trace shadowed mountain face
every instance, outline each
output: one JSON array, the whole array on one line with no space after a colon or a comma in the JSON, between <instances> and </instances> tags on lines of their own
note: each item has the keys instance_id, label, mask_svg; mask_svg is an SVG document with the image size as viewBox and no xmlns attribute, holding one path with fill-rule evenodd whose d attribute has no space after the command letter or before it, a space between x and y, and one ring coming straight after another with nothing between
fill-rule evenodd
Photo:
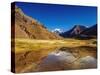
<instances>
[{"instance_id":1,"label":"shadowed mountain face","mask_svg":"<svg viewBox=\"0 0 100 75\"><path fill-rule=\"evenodd\" d=\"M66 38L68 37L72 37L85 38L90 38L97 37L97 24L96 24L92 26L88 28L87 28L84 26L79 25L75 25L72 29L61 34L60 35Z\"/></svg>"},{"instance_id":2,"label":"shadowed mountain face","mask_svg":"<svg viewBox=\"0 0 100 75\"><path fill-rule=\"evenodd\" d=\"M24 14L21 9L16 6L15 7L15 11L14 9L15 13L15 37L18 38L25 38L40 39L61 39L61 37L60 36L48 31L44 25L40 23L36 20ZM14 28L14 25L12 25L12 32ZM12 21L14 21L13 19Z\"/></svg>"},{"instance_id":3,"label":"shadowed mountain face","mask_svg":"<svg viewBox=\"0 0 100 75\"><path fill-rule=\"evenodd\" d=\"M75 25L73 28L68 31L65 32L61 34L60 35L64 37L74 37L78 35L83 31L87 28L86 27L81 25Z\"/></svg>"},{"instance_id":4,"label":"shadowed mountain face","mask_svg":"<svg viewBox=\"0 0 100 75\"><path fill-rule=\"evenodd\" d=\"M81 25L76 25L71 29L68 31L61 33L58 31L53 32L49 32L47 28L42 24L33 18L30 17L24 14L21 9L16 6L15 5L15 10L12 10L12 14L14 11L15 17L15 19L12 19L12 23L13 22L15 21L15 25L12 25L12 31L13 33L15 27L15 37L18 38L24 38L39 39L62 39L63 36L65 38L70 37L96 37L97 35L97 24L93 25L92 27L86 28L85 26Z\"/></svg>"},{"instance_id":5,"label":"shadowed mountain face","mask_svg":"<svg viewBox=\"0 0 100 75\"><path fill-rule=\"evenodd\" d=\"M81 33L82 34L92 36L97 36L97 24L93 25L92 27L88 28Z\"/></svg>"}]
</instances>

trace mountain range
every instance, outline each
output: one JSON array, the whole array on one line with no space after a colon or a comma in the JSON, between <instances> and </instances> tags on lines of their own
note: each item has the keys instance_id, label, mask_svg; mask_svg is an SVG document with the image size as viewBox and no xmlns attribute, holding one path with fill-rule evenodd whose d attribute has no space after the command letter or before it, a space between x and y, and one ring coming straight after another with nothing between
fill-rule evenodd
<instances>
[{"instance_id":1,"label":"mountain range","mask_svg":"<svg viewBox=\"0 0 100 75\"><path fill-rule=\"evenodd\" d=\"M97 24L94 25L90 27L86 27L82 25L76 25L71 29L67 31L60 34L60 36L65 37L63 38L72 37L78 37L83 38L87 37L85 38L92 37L90 38L97 37Z\"/></svg>"},{"instance_id":2,"label":"mountain range","mask_svg":"<svg viewBox=\"0 0 100 75\"><path fill-rule=\"evenodd\" d=\"M49 30L45 27L46 26L35 19L30 17L31 16L28 16L25 14L23 12L19 7L15 6L15 8L11 10L11 14L15 15L14 16L14 18L12 18L12 25L11 32L14 32L14 34L12 34L12 38L14 36L16 38L23 38L38 39L47 39L45 40L54 39L60 39L67 38L82 37L80 38L87 37L85 38L90 37L97 37L97 24L94 25L90 27L87 27L83 25L78 25L72 26L74 27L69 30L64 32L62 32L58 29L56 29L53 31L52 32L48 31Z\"/></svg>"}]
</instances>

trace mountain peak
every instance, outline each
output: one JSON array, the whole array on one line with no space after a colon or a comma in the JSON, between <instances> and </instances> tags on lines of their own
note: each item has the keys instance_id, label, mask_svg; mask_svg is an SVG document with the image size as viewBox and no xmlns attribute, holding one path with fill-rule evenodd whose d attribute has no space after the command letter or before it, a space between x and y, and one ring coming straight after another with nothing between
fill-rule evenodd
<instances>
[{"instance_id":1,"label":"mountain peak","mask_svg":"<svg viewBox=\"0 0 100 75\"><path fill-rule=\"evenodd\" d=\"M61 32L62 34L62 30L58 28L54 28L56 29L52 30L52 32L59 35Z\"/></svg>"},{"instance_id":2,"label":"mountain peak","mask_svg":"<svg viewBox=\"0 0 100 75\"><path fill-rule=\"evenodd\" d=\"M90 36L97 36L97 24L94 25L88 28L81 33L82 34Z\"/></svg>"},{"instance_id":3,"label":"mountain peak","mask_svg":"<svg viewBox=\"0 0 100 75\"><path fill-rule=\"evenodd\" d=\"M75 25L73 28L68 31L65 32L61 34L61 36L66 37L73 37L78 35L83 31L87 28L86 27L82 25Z\"/></svg>"},{"instance_id":4,"label":"mountain peak","mask_svg":"<svg viewBox=\"0 0 100 75\"><path fill-rule=\"evenodd\" d=\"M72 28L87 28L83 25L76 25Z\"/></svg>"},{"instance_id":5,"label":"mountain peak","mask_svg":"<svg viewBox=\"0 0 100 75\"><path fill-rule=\"evenodd\" d=\"M96 24L92 26L87 28L88 27L86 27L82 25L77 25L73 26L73 28L68 31L65 32L61 34L60 35L66 38L69 37L74 37L87 38L97 37L97 24Z\"/></svg>"}]
</instances>

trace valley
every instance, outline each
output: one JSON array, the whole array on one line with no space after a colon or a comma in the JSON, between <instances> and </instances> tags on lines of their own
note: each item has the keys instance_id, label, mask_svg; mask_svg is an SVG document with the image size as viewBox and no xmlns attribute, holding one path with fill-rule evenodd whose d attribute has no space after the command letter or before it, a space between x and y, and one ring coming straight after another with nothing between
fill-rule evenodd
<instances>
[{"instance_id":1,"label":"valley","mask_svg":"<svg viewBox=\"0 0 100 75\"><path fill-rule=\"evenodd\" d=\"M38 68L39 64L41 64L45 58L46 59L53 51L54 53L58 52L59 54L59 51L63 52L63 50L66 54L66 52L70 52L73 56L76 60L76 58L80 58L88 56L92 56L93 58L97 59L96 52L97 52L96 49L96 45L97 47L96 43L93 43L97 40L96 39L84 40L72 39L56 40L42 40L26 39L15 39L15 52L13 51L11 51L15 53L15 61L16 67L15 69L17 73L26 72L31 72L35 71L33 72L39 71L46 71L46 70L48 71L52 70L50 71L55 70L63 70L60 68L64 68L65 70L67 69L78 69L80 68L79 64L77 67L77 64L75 64L73 65L69 68L66 66L63 65L65 64L60 64L64 66L64 67L59 67L59 66L55 69L53 68L56 68L52 66L54 65L50 65L53 67L51 68L50 66L50 68L48 66L44 66L43 65L43 70L41 70ZM46 68L45 70L44 68L45 67L47 67L49 68L48 69ZM80 61L78 59L77 63ZM57 60L56 58L55 60ZM88 66L87 68L89 68ZM66 56L65 57L66 59ZM66 60L67 62L67 59ZM53 60L52 61L53 63ZM73 66L75 67L72 67Z\"/></svg>"},{"instance_id":2,"label":"valley","mask_svg":"<svg viewBox=\"0 0 100 75\"><path fill-rule=\"evenodd\" d=\"M44 8L49 11L46 11L43 13L41 13L37 10L43 9L41 8L36 6L37 9L34 9L27 11L27 14L25 12L27 7L26 5L24 9L23 3L23 5L19 7L16 5L15 4L11 10L12 17L11 15L11 51L12 59L11 57L12 64L11 62L12 66L11 67L13 72L17 73L34 72L53 71L69 70L86 69L97 68L97 24L96 22L90 25L87 24L84 21L81 21L85 23L80 23L80 19L82 19L83 18L79 18L79 21L72 24L72 22L74 22L74 17L71 15L71 11L69 15L65 14L60 14L64 12L62 11L58 11L61 12L58 16L56 12L51 13L51 9L49 10L44 7ZM70 16L68 17L72 20L70 22L66 20L68 16ZM47 18L49 17L47 14L49 13L51 18ZM67 15L66 18L62 18L66 16L64 15ZM70 12L68 11L65 9L66 12ZM43 17L42 16L41 18L42 14L44 14ZM86 24L86 25L80 25L82 24ZM28 13L31 13L30 16ZM46 15L45 13L47 12L48 12ZM27 10L30 9L29 7ZM62 7L60 8L65 8L63 7ZM71 18L69 17L73 17L73 18ZM76 24L79 23L81 24ZM60 15L60 19L59 17Z\"/></svg>"}]
</instances>

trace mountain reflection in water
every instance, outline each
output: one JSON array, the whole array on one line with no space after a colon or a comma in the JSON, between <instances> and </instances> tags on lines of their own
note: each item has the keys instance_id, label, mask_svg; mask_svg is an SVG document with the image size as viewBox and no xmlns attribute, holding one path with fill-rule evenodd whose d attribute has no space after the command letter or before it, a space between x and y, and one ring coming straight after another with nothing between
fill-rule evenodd
<instances>
[{"instance_id":1,"label":"mountain reflection in water","mask_svg":"<svg viewBox=\"0 0 100 75\"><path fill-rule=\"evenodd\" d=\"M49 54L46 58L41 61L41 62L38 66L36 70L39 71L50 71L63 70L78 69L83 69L86 68L84 69L89 68L96 68L97 67L96 63L97 65L97 61L96 58L95 58L91 56L80 57L76 57L70 52L66 51L62 51L58 50L59 51L55 51Z\"/></svg>"}]
</instances>

